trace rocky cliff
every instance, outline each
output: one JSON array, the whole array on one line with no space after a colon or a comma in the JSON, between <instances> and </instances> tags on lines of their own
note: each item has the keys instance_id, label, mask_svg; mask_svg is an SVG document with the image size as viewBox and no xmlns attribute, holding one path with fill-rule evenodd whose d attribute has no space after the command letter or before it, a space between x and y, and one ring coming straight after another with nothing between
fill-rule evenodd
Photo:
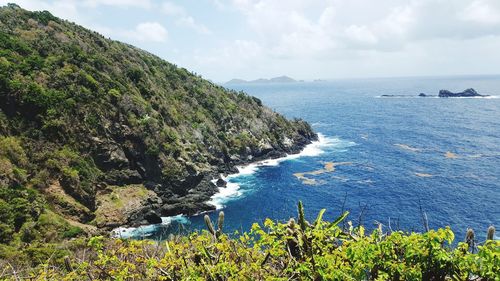
<instances>
[{"instance_id":1,"label":"rocky cliff","mask_svg":"<svg viewBox=\"0 0 500 281\"><path fill-rule=\"evenodd\" d=\"M217 191L217 187L209 181L220 173L235 172L235 165L297 152L317 137L308 124L300 120L289 120L261 104L260 100L247 94L226 89L135 47L105 38L97 33L56 17L47 12L30 12L13 5L0 8L0 176L0 208L3 203L13 214L5 225L15 232L26 222L36 223L41 213L49 211L75 224L90 224L101 228L159 222L159 216L194 213L214 209L206 201ZM36 201L40 211L18 221L15 210L7 201L23 196L24 189L34 196L25 198L30 209Z\"/></svg>"}]
</instances>

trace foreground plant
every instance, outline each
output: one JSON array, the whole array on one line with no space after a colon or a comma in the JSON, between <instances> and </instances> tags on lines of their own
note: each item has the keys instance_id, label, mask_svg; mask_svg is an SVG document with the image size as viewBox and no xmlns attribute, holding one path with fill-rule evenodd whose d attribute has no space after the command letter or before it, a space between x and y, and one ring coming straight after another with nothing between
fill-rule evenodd
<instances>
[{"instance_id":1,"label":"foreground plant","mask_svg":"<svg viewBox=\"0 0 500 281\"><path fill-rule=\"evenodd\" d=\"M278 223L268 219L262 225L254 224L250 232L231 236L222 233L224 214L220 212L216 230L210 219L206 219L208 231L196 232L186 236L175 236L164 242L112 239L93 237L84 244L72 247L70 256L58 262L51 260L34 268L21 270L17 269L11 264L2 265L0 279L12 280L27 277L37 280L480 280L500 280L500 242L494 239L494 228L490 226L485 243L470 243L476 239L468 234L468 239L453 247L454 235L450 228L429 231L423 234L401 232L384 233L380 227L367 235L363 226L353 227L349 221L344 229L338 225L348 216L347 212L332 222L322 221L325 210L321 210L313 223L306 221L302 203L299 201L297 221L291 218L287 223Z\"/></svg>"}]
</instances>

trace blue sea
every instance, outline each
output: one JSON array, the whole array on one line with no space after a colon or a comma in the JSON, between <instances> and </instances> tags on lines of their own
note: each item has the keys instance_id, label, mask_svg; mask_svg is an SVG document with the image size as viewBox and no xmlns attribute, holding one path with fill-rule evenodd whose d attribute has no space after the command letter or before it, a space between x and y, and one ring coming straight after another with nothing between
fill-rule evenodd
<instances>
[{"instance_id":1,"label":"blue sea","mask_svg":"<svg viewBox=\"0 0 500 281\"><path fill-rule=\"evenodd\" d=\"M462 76L458 77L424 77L340 80L278 84L251 84L231 85L230 88L243 91L262 100L266 105L290 118L301 118L309 122L321 137L320 141L308 146L302 154L240 168L240 174L228 176L230 184L211 200L225 212L225 233L249 231L253 222L261 223L267 218L283 222L296 215L297 201L302 200L308 218L312 220L322 208L326 208L324 219L333 220L345 210L351 212L347 219L373 229L378 222L393 230L423 231L422 213L426 214L430 228L451 226L460 241L468 228L473 228L480 240L484 238L489 225L500 227L500 76ZM160 238L168 233L205 228L202 215L191 217L178 216L166 219L164 225L141 228L141 235ZM467 88L475 88L479 93L493 95L489 98L418 98L418 93L437 94L440 89L461 91ZM408 95L404 97L387 98L380 95ZM293 174L319 171L312 174L295 175ZM217 212L209 214L215 220Z\"/></svg>"}]
</instances>

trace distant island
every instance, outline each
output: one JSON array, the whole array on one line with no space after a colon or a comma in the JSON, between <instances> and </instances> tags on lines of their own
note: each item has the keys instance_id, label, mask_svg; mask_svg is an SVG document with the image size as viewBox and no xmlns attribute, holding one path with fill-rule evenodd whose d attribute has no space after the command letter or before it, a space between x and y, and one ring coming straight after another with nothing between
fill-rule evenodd
<instances>
[{"instance_id":1,"label":"distant island","mask_svg":"<svg viewBox=\"0 0 500 281\"><path fill-rule=\"evenodd\" d=\"M288 76L278 76L280 77L276 77L269 79L260 78L260 79L253 80L233 79L225 83L226 84L245 84L250 83L254 84L267 83L287 83L300 82Z\"/></svg>"},{"instance_id":2,"label":"distant island","mask_svg":"<svg viewBox=\"0 0 500 281\"><path fill-rule=\"evenodd\" d=\"M455 93L448 90L440 90L438 94L439 95L431 95L423 93L419 93L418 97L434 97L445 98L466 97L488 97L491 95L484 95L480 94L475 90L472 88L471 88L464 90L465 91ZM385 95L381 95L381 97L413 97L410 95L401 95L383 94Z\"/></svg>"},{"instance_id":3,"label":"distant island","mask_svg":"<svg viewBox=\"0 0 500 281\"><path fill-rule=\"evenodd\" d=\"M440 90L438 96L438 97L442 98L457 97L486 97L490 95L482 95L472 88L470 88L460 92L454 93L448 90ZM428 97L433 95L428 95L424 93L420 93L418 97Z\"/></svg>"}]
</instances>

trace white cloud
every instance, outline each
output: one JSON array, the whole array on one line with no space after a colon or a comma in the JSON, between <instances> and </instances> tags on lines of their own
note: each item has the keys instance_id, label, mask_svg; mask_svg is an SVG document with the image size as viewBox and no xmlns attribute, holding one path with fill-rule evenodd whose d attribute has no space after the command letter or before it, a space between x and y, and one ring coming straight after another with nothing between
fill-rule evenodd
<instances>
[{"instance_id":1,"label":"white cloud","mask_svg":"<svg viewBox=\"0 0 500 281\"><path fill-rule=\"evenodd\" d=\"M214 63L221 64L225 64L238 67L246 67L248 62L254 61L262 56L263 50L261 46L254 41L244 40L234 40L236 41L224 43L225 47L216 50L211 54L202 53L201 50L197 50L198 55L195 55L195 59L198 64L209 64Z\"/></svg>"},{"instance_id":2,"label":"white cloud","mask_svg":"<svg viewBox=\"0 0 500 281\"><path fill-rule=\"evenodd\" d=\"M328 35L332 30L333 26L324 26L324 28L314 20L312 20L303 12L303 8L306 8L308 2L295 0L285 1L282 0L270 1L235 0L232 4L245 15L247 23L259 38L258 43L268 50L268 54L275 57L284 58L288 58L294 56L308 56L315 55L323 52L335 44ZM323 24L327 20L323 17Z\"/></svg>"},{"instance_id":3,"label":"white cloud","mask_svg":"<svg viewBox=\"0 0 500 281\"><path fill-rule=\"evenodd\" d=\"M175 16L185 16L186 14L186 12L183 7L171 2L167 2L169 1L162 3L162 12L168 15Z\"/></svg>"},{"instance_id":4,"label":"white cloud","mask_svg":"<svg viewBox=\"0 0 500 281\"><path fill-rule=\"evenodd\" d=\"M211 2L217 9L222 10L224 10L228 7L220 0L211 0Z\"/></svg>"},{"instance_id":5,"label":"white cloud","mask_svg":"<svg viewBox=\"0 0 500 281\"><path fill-rule=\"evenodd\" d=\"M137 41L144 42L163 42L167 41L168 33L167 29L163 27L160 23L154 22L144 22L137 25L133 30L123 31L111 31L112 33L116 33L121 36L130 39Z\"/></svg>"},{"instance_id":6,"label":"white cloud","mask_svg":"<svg viewBox=\"0 0 500 281\"><path fill-rule=\"evenodd\" d=\"M238 73L246 73L238 78L251 79L257 74L273 68L274 66L265 61L264 50L259 44L251 40L235 40L231 42L224 42L221 48L209 50L203 49L197 49L193 56L184 55L183 64L189 65L189 67L210 75L209 77L213 79L221 79L218 81L222 82L224 78L221 78L225 75L224 70L230 71L234 76ZM248 71L251 64L252 71Z\"/></svg>"},{"instance_id":7,"label":"white cloud","mask_svg":"<svg viewBox=\"0 0 500 281\"><path fill-rule=\"evenodd\" d=\"M378 38L374 35L372 31L369 30L366 26L350 25L345 30L346 37L354 41L371 45L375 44L378 42Z\"/></svg>"},{"instance_id":8,"label":"white cloud","mask_svg":"<svg viewBox=\"0 0 500 281\"><path fill-rule=\"evenodd\" d=\"M125 7L146 8L150 8L152 7L152 3L148 0L83 0L83 5L94 8L100 6L108 6Z\"/></svg>"},{"instance_id":9,"label":"white cloud","mask_svg":"<svg viewBox=\"0 0 500 281\"><path fill-rule=\"evenodd\" d=\"M417 21L415 18L415 6L411 5L406 5L393 8L389 14L382 20L373 24L375 29L378 29L378 33L387 33L403 36L407 34L409 30Z\"/></svg>"},{"instance_id":10,"label":"white cloud","mask_svg":"<svg viewBox=\"0 0 500 281\"><path fill-rule=\"evenodd\" d=\"M189 16L182 16L184 17L180 17L176 22L177 25L187 27L192 29L202 34L210 34L211 32L207 27L201 24L196 23L193 17Z\"/></svg>"},{"instance_id":11,"label":"white cloud","mask_svg":"<svg viewBox=\"0 0 500 281\"><path fill-rule=\"evenodd\" d=\"M177 26L186 27L191 29L201 34L210 34L211 32L206 26L197 22L193 17L189 15L183 7L171 2L167 1L162 4L162 12L167 15L172 16L177 18L175 22Z\"/></svg>"},{"instance_id":12,"label":"white cloud","mask_svg":"<svg viewBox=\"0 0 500 281\"><path fill-rule=\"evenodd\" d=\"M240 77L250 79L259 77L286 74L303 78L320 77L378 76L399 75L471 73L491 72L492 67L483 64L489 60L500 61L500 55L493 52L493 47L482 46L487 42L492 46L500 46L500 0L349 0L230 0L227 8L240 13L245 23L242 33L236 35L236 40L222 42L211 50L199 50L190 63L187 57L186 64L216 79L224 80L220 69L224 69L227 78ZM462 65L471 65L471 68L464 69Z\"/></svg>"},{"instance_id":13,"label":"white cloud","mask_svg":"<svg viewBox=\"0 0 500 281\"><path fill-rule=\"evenodd\" d=\"M490 24L496 24L500 23L500 11L494 7L490 5L487 1L476 0L471 3L464 8L459 14L459 18L465 21L474 22L476 23L489 25Z\"/></svg>"},{"instance_id":14,"label":"white cloud","mask_svg":"<svg viewBox=\"0 0 500 281\"><path fill-rule=\"evenodd\" d=\"M431 0L413 0L409 1L393 0L380 0L376 1L362 0L341 1L337 0L324 1L316 0L305 1L293 0L233 0L233 6L245 16L248 24L259 37L259 43L264 45L275 54L280 56L307 55L315 58L319 52L322 56L327 52L339 52L351 49L382 51L393 51L400 50L415 40L429 40L437 38L473 38L491 35L500 35L500 0L457 0L453 1Z\"/></svg>"}]
</instances>

